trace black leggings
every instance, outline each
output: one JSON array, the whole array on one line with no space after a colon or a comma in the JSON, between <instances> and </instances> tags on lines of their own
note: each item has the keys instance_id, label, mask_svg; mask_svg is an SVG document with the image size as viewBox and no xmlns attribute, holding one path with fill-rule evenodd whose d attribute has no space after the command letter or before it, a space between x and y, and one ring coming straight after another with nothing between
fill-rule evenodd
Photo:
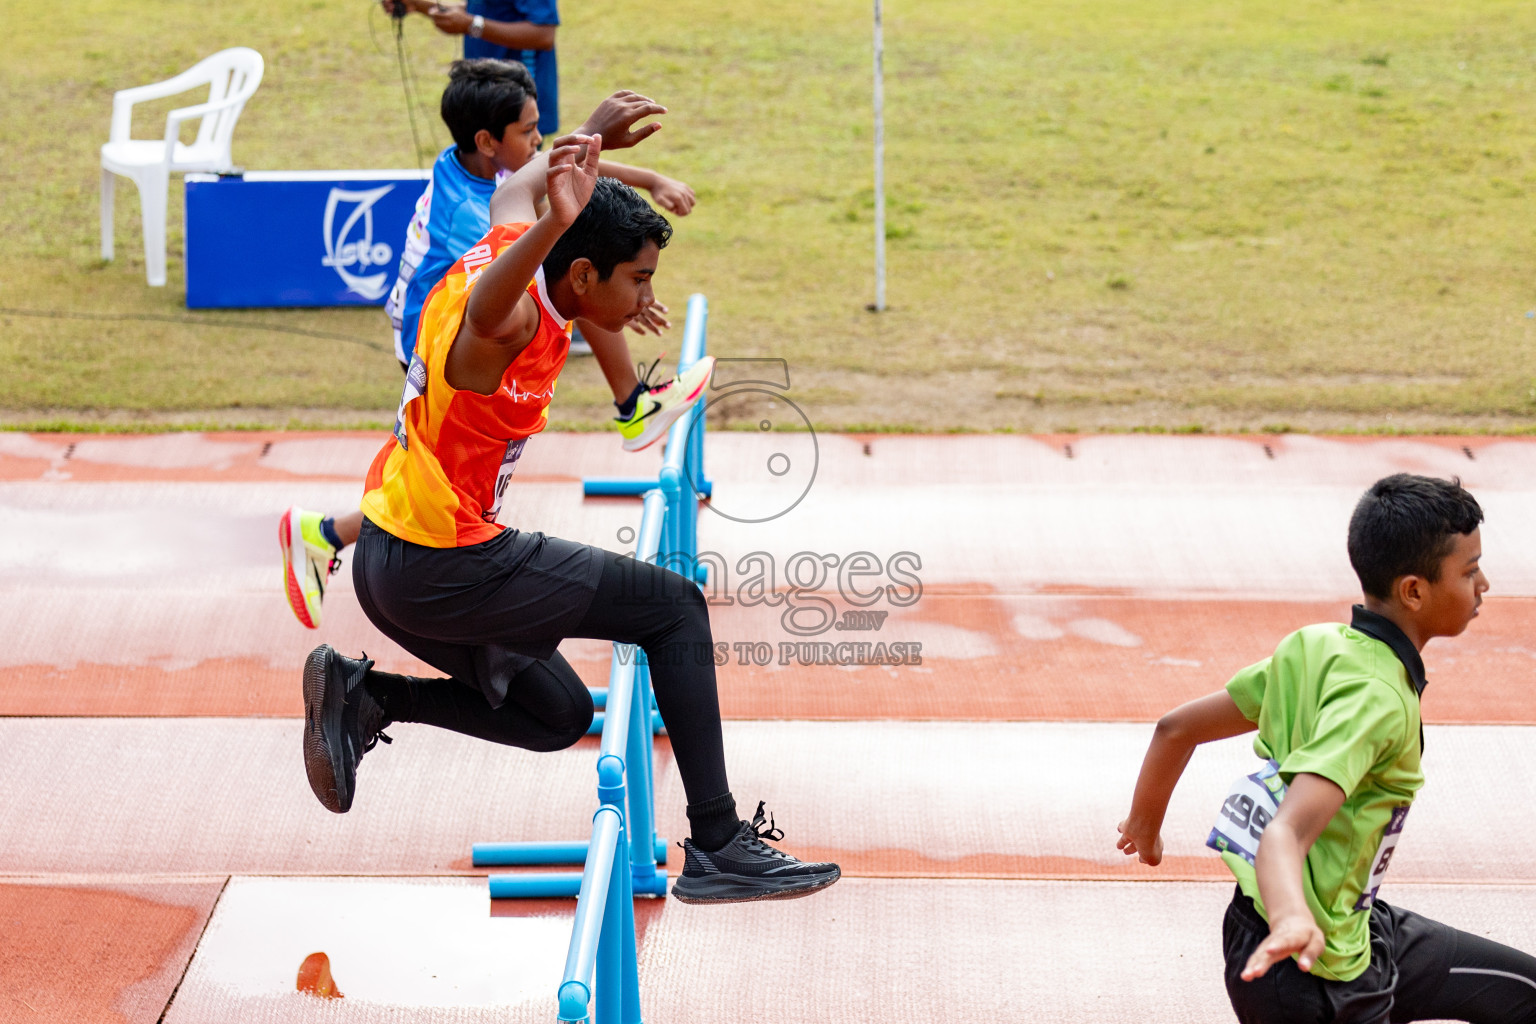
<instances>
[{"instance_id":1,"label":"black leggings","mask_svg":"<svg viewBox=\"0 0 1536 1024\"><path fill-rule=\"evenodd\" d=\"M1268 927L1248 897L1239 890L1227 912L1224 928L1227 990L1240 1024L1391 1024L1428 1020L1466 1021L1472 1024L1536 1024L1536 958L1515 949L1378 901L1371 909L1371 963L1364 974L1348 983L1326 981L1302 971L1290 957L1275 965L1262 977L1246 983L1238 976L1251 953L1268 934Z\"/></svg>"},{"instance_id":2,"label":"black leggings","mask_svg":"<svg viewBox=\"0 0 1536 1024\"><path fill-rule=\"evenodd\" d=\"M689 804L699 805L728 792L710 624L706 601L698 588L673 571L604 550L602 574L589 608L569 635L638 645L646 653L658 708L665 723ZM504 704L493 709L477 684L455 677L427 679L370 671L367 688L383 705L390 720L428 724L494 742L539 751L563 750L581 738L592 721L594 707L584 683L558 651L548 660L533 663L512 677ZM386 630L399 644L443 671L455 672L440 645L420 643L397 630Z\"/></svg>"}]
</instances>

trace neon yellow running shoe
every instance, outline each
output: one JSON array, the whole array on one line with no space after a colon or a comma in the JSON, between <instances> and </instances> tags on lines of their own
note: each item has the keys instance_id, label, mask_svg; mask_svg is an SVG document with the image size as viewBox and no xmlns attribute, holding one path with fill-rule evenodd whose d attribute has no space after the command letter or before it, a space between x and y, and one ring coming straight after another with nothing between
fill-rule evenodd
<instances>
[{"instance_id":1,"label":"neon yellow running shoe","mask_svg":"<svg viewBox=\"0 0 1536 1024\"><path fill-rule=\"evenodd\" d=\"M304 510L298 506L292 506L282 516L279 523L278 538L283 557L285 590L290 607L300 622L311 629L319 628L326 581L341 565L336 548L325 538L321 528L323 514Z\"/></svg>"},{"instance_id":2,"label":"neon yellow running shoe","mask_svg":"<svg viewBox=\"0 0 1536 1024\"><path fill-rule=\"evenodd\" d=\"M713 356L704 356L678 377L653 387L643 378L634 411L628 418L615 418L623 439L622 446L625 451L640 451L663 437L674 422L690 408L704 392L710 380L715 363ZM655 369L656 363L643 373L647 379Z\"/></svg>"}]
</instances>

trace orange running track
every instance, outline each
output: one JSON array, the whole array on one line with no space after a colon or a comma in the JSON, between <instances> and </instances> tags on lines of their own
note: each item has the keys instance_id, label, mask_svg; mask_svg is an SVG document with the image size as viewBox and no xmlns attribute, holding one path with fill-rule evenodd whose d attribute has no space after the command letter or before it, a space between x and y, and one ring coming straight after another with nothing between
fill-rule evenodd
<instances>
[{"instance_id":1,"label":"orange running track","mask_svg":"<svg viewBox=\"0 0 1536 1024\"><path fill-rule=\"evenodd\" d=\"M739 524L704 510L700 547L721 554L713 611L724 711L733 718L867 718L1149 721L1175 703L1214 689L1298 625L1347 616L1353 585L1342 551L1343 525L1357 492L1379 475L1399 468L1461 474L1489 508L1485 563L1494 585L1482 620L1460 638L1430 646L1427 720L1448 723L1532 723L1536 710L1524 684L1536 654L1536 553L1521 544L1521 526L1536 516L1536 443L1521 441L1166 438L831 438L820 439L817 478L791 513L763 524ZM346 570L335 578L322 631L298 627L275 584L274 517L291 502L343 511L356 506L360 477L379 437L282 434L66 439L0 434L0 518L13 542L0 556L0 618L11 626L0 659L0 715L298 716L293 669L320 639L347 651L367 650L386 668L429 672L375 632L352 599ZM634 500L583 501L573 465L611 476L657 469L652 453L625 457L607 436L553 434L528 449L512 518L552 533L616 548L638 514ZM711 438L709 467L725 504L771 510L779 498L752 474L765 438L728 434ZM815 591L792 592L785 574L803 552L842 562L867 551L877 572L841 578L829 568ZM858 609L841 588L868 593L881 584L890 589L867 610L883 616L875 629L791 633ZM917 652L921 665L817 665L877 642ZM606 645L572 640L562 649L594 685L606 679ZM777 586L755 605L741 561L761 551Z\"/></svg>"},{"instance_id":2,"label":"orange running track","mask_svg":"<svg viewBox=\"0 0 1536 1024\"><path fill-rule=\"evenodd\" d=\"M1174 703L1211 690L1297 625L1347 616L1353 585L1342 548L1349 507L1371 480L1398 469L1461 476L1488 509L1484 559L1495 590L1467 635L1429 648L1427 785L1393 869L1387 898L1529 949L1536 948L1536 873L1520 851L1485 842L1479 826L1500 816L1510 773L1536 756L1535 646L1536 552L1522 534L1536 511L1536 444L1525 440L1146 437L825 437L723 434L708 442L715 508L701 514L701 547L719 555L711 593L733 788L743 800L767 799L796 853L839 860L849 877L822 897L790 904L700 909L660 900L637 904L647 1020L1098 1021L1230 1020L1220 983L1219 915L1231 888L1202 844L1213 794L1252 762L1241 740L1199 751L1170 811L1162 869L1127 863L1112 847L1152 720ZM300 628L282 602L273 538L277 514L290 503L345 512L357 503L360 476L385 435L279 433L106 438L0 434L0 622L0 922L0 1021L550 1020L571 908L564 900L488 907L467 857L472 841L580 836L591 812L594 744L538 756L409 725L367 758L352 814L333 817L312 801L300 767L296 669L315 642L366 650L388 668L425 671L373 631L338 575L319 632ZM610 435L543 435L522 460L509 516L518 524L622 550L639 510L634 500L582 501L578 477L654 474L658 453L624 456ZM317 948L329 951L345 1000L329 1005L291 991L299 961ZM674 839L685 825L666 741L658 743L658 826ZM562 648L591 683L606 681L607 647L575 641ZM827 664L878 644L921 652L907 664ZM778 453L793 465L781 478L763 468ZM821 630L821 608L851 628Z\"/></svg>"}]
</instances>

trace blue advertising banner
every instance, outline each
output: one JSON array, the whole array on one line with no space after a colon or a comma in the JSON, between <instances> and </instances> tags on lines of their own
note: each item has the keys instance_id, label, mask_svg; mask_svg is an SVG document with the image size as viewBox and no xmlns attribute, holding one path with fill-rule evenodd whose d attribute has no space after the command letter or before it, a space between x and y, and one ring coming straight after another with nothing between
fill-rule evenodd
<instances>
[{"instance_id":1,"label":"blue advertising banner","mask_svg":"<svg viewBox=\"0 0 1536 1024\"><path fill-rule=\"evenodd\" d=\"M430 171L249 172L242 176L186 175L185 196L187 306L191 308L382 305L395 280L407 225L430 177Z\"/></svg>"}]
</instances>

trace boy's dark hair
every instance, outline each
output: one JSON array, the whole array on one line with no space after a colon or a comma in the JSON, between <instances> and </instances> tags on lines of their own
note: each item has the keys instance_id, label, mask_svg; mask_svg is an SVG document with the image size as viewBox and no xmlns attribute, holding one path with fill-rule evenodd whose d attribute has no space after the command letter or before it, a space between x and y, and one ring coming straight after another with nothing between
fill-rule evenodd
<instances>
[{"instance_id":1,"label":"boy's dark hair","mask_svg":"<svg viewBox=\"0 0 1536 1024\"><path fill-rule=\"evenodd\" d=\"M1351 517L1348 534L1348 556L1366 595L1389 601L1394 580L1412 574L1437 583L1441 561L1450 553L1457 536L1471 533L1483 520L1483 513L1476 499L1462 487L1458 477L1449 481L1401 472L1377 481L1360 499Z\"/></svg>"},{"instance_id":2,"label":"boy's dark hair","mask_svg":"<svg viewBox=\"0 0 1536 1024\"><path fill-rule=\"evenodd\" d=\"M542 264L547 279L553 281L565 275L572 263L579 258L587 258L597 271L600 280L608 280L617 264L636 259L646 241L654 242L658 248L665 248L672 234L672 226L631 188L615 179L598 178L588 204L556 242Z\"/></svg>"},{"instance_id":3,"label":"boy's dark hair","mask_svg":"<svg viewBox=\"0 0 1536 1024\"><path fill-rule=\"evenodd\" d=\"M454 60L449 71L450 81L441 98L440 112L460 152L468 154L475 150L475 134L482 129L489 131L497 140L501 140L508 125L521 120L526 100L537 97L534 80L524 65L518 62L488 58Z\"/></svg>"}]
</instances>

